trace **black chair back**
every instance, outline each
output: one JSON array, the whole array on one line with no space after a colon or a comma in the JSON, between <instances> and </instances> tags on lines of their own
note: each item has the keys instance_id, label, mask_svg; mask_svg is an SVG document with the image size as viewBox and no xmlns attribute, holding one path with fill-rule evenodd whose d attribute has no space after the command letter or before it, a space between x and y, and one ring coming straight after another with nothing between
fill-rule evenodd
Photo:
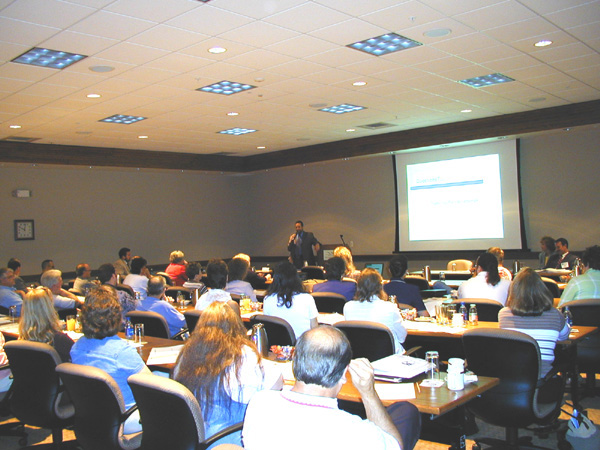
<instances>
[{"instance_id":1,"label":"black chair back","mask_svg":"<svg viewBox=\"0 0 600 450\"><path fill-rule=\"evenodd\" d=\"M336 313L343 314L343 308L347 301L346 297L340 294L331 292L313 292L311 295L313 296L317 309L321 313Z\"/></svg>"},{"instance_id":2,"label":"black chair back","mask_svg":"<svg viewBox=\"0 0 600 450\"><path fill-rule=\"evenodd\" d=\"M447 293L448 292L444 289L426 289L420 291L422 299L433 298L444 297Z\"/></svg>"},{"instance_id":3,"label":"black chair back","mask_svg":"<svg viewBox=\"0 0 600 450\"><path fill-rule=\"evenodd\" d=\"M263 323L267 336L269 346L273 345L288 346L288 345L295 346L296 344L296 339L294 331L290 324L283 319L273 316L259 314L251 318L250 323L252 325L259 323Z\"/></svg>"},{"instance_id":4,"label":"black chair back","mask_svg":"<svg viewBox=\"0 0 600 450\"><path fill-rule=\"evenodd\" d=\"M478 317L478 321L491 322L498 322L498 314L500 310L504 307L500 302L494 300L488 299L470 299L467 298L463 299L454 300L452 303L457 305L456 310L459 308L461 303L464 303L468 312L471 304L475 304L477 309Z\"/></svg>"},{"instance_id":5,"label":"black chair back","mask_svg":"<svg viewBox=\"0 0 600 450\"><path fill-rule=\"evenodd\" d=\"M558 298L561 296L560 289L556 281L553 280L545 277L542 277L543 282L550 292L553 298Z\"/></svg>"},{"instance_id":6,"label":"black chair back","mask_svg":"<svg viewBox=\"0 0 600 450\"><path fill-rule=\"evenodd\" d=\"M72 403L63 399L62 385L56 370L56 366L61 363L60 357L54 348L48 344L23 340L14 340L6 343L4 347L8 358L13 376L13 382L11 389L10 407L13 414L23 423L39 427L52 429L53 442L58 443L62 442L62 429L73 422L74 409Z\"/></svg>"},{"instance_id":7,"label":"black chair back","mask_svg":"<svg viewBox=\"0 0 600 450\"><path fill-rule=\"evenodd\" d=\"M130 286L122 284L118 284L114 287L118 290L124 291L124 292L128 293L131 297L135 299L135 293L133 289Z\"/></svg>"},{"instance_id":8,"label":"black chair back","mask_svg":"<svg viewBox=\"0 0 600 450\"><path fill-rule=\"evenodd\" d=\"M350 342L354 359L362 357L367 358L370 362L395 354L395 343L392 331L386 326L379 323L367 321L356 321L342 321L335 324L335 327L341 330L346 336Z\"/></svg>"},{"instance_id":9,"label":"black chair back","mask_svg":"<svg viewBox=\"0 0 600 450\"><path fill-rule=\"evenodd\" d=\"M74 429L77 440L85 450L120 450L137 448L141 443L141 433L137 433L126 438L122 432L123 415L126 411L120 389L112 377L99 368L68 363L63 363L58 366L56 370L63 381L67 391L75 407L75 416Z\"/></svg>"},{"instance_id":10,"label":"black chair back","mask_svg":"<svg viewBox=\"0 0 600 450\"><path fill-rule=\"evenodd\" d=\"M190 310L183 313L185 318L187 327L189 332L192 333L194 330L202 312L203 311L195 310Z\"/></svg>"},{"instance_id":11,"label":"black chair back","mask_svg":"<svg viewBox=\"0 0 600 450\"><path fill-rule=\"evenodd\" d=\"M430 288L429 282L424 278L420 277L412 276L407 276L403 279L407 284L411 284L417 286L421 291L424 290L429 290Z\"/></svg>"},{"instance_id":12,"label":"black chair back","mask_svg":"<svg viewBox=\"0 0 600 450\"><path fill-rule=\"evenodd\" d=\"M580 372L587 374L586 383L590 386L594 385L595 379L594 373L600 373L600 333L597 332L587 336L577 344L577 366ZM571 311L574 326L591 326L600 327L600 299L582 299L569 302L562 307L562 311L567 305Z\"/></svg>"},{"instance_id":13,"label":"black chair back","mask_svg":"<svg viewBox=\"0 0 600 450\"><path fill-rule=\"evenodd\" d=\"M165 295L177 300L179 294L182 293L182 294L186 300L192 300L192 292L190 289L180 286L171 286L166 289L165 294Z\"/></svg>"},{"instance_id":14,"label":"black chair back","mask_svg":"<svg viewBox=\"0 0 600 450\"><path fill-rule=\"evenodd\" d=\"M126 317L128 317L134 325L140 323L144 324L144 331L145 335L150 336L169 339L170 337L170 333L168 325L164 317L156 312L146 311L131 311L126 314Z\"/></svg>"},{"instance_id":15,"label":"black chair back","mask_svg":"<svg viewBox=\"0 0 600 450\"><path fill-rule=\"evenodd\" d=\"M78 313L77 308L66 308L64 309L58 309L57 312L58 315L60 320L66 320L66 316L72 315L74 316Z\"/></svg>"},{"instance_id":16,"label":"black chair back","mask_svg":"<svg viewBox=\"0 0 600 450\"><path fill-rule=\"evenodd\" d=\"M305 266L301 268L301 272L305 274L306 276L305 280L306 279L317 279L322 280L326 279L324 271L321 267L317 266Z\"/></svg>"}]
</instances>

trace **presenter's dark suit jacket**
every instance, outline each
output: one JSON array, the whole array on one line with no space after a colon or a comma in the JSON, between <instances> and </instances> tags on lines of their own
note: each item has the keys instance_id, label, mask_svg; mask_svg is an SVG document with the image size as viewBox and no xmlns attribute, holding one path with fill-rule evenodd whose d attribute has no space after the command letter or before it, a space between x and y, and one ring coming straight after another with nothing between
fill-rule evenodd
<instances>
[{"instance_id":1,"label":"presenter's dark suit jacket","mask_svg":"<svg viewBox=\"0 0 600 450\"><path fill-rule=\"evenodd\" d=\"M552 261L554 265L550 265L550 259L548 262L548 267L559 269L566 269L571 270L574 268L576 260L577 260L577 256L570 252L561 260L561 255L557 255L556 259Z\"/></svg>"},{"instance_id":2,"label":"presenter's dark suit jacket","mask_svg":"<svg viewBox=\"0 0 600 450\"><path fill-rule=\"evenodd\" d=\"M304 265L304 261L307 261L308 265L316 265L316 259L313 253L312 245L313 246L319 243L312 232L303 231L301 236L302 240L301 247L301 256L299 257L296 253L296 246L294 242L290 242L288 246L288 250L292 259L293 264L298 268L302 268Z\"/></svg>"}]
</instances>

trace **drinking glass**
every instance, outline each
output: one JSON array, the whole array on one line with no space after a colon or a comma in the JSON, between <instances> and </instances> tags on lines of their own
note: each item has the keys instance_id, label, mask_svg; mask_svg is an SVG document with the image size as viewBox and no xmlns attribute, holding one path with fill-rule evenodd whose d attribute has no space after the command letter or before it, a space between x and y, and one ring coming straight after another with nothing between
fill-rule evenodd
<instances>
[{"instance_id":1,"label":"drinking glass","mask_svg":"<svg viewBox=\"0 0 600 450\"><path fill-rule=\"evenodd\" d=\"M428 380L435 380L439 379L439 353L436 351L427 351L425 357L428 364L427 375Z\"/></svg>"},{"instance_id":2,"label":"drinking glass","mask_svg":"<svg viewBox=\"0 0 600 450\"><path fill-rule=\"evenodd\" d=\"M76 320L75 315L70 315L66 316L66 321L67 331L75 331L75 324Z\"/></svg>"},{"instance_id":3,"label":"drinking glass","mask_svg":"<svg viewBox=\"0 0 600 450\"><path fill-rule=\"evenodd\" d=\"M17 309L15 305L9 307L9 318L12 323L16 322L17 320Z\"/></svg>"},{"instance_id":4,"label":"drinking glass","mask_svg":"<svg viewBox=\"0 0 600 450\"><path fill-rule=\"evenodd\" d=\"M143 344L144 336L144 324L140 323L136 324L135 323L134 332L134 342L136 343Z\"/></svg>"}]
</instances>

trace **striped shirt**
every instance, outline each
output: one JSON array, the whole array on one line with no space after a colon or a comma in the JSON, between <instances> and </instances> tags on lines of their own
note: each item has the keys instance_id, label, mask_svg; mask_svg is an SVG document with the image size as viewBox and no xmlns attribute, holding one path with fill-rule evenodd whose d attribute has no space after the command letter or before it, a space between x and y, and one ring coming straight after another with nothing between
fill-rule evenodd
<instances>
[{"instance_id":1,"label":"striped shirt","mask_svg":"<svg viewBox=\"0 0 600 450\"><path fill-rule=\"evenodd\" d=\"M550 371L554 358L554 351L557 340L564 340L568 338L569 334L569 328L562 314L555 307L549 310L544 312L539 316L515 316L507 306L499 312L499 328L504 329L508 329L524 333L536 340L539 346L541 355L541 369L540 376L543 377Z\"/></svg>"},{"instance_id":2,"label":"striped shirt","mask_svg":"<svg viewBox=\"0 0 600 450\"><path fill-rule=\"evenodd\" d=\"M566 303L575 300L595 298L600 298L600 270L592 269L587 269L585 273L570 280L564 290L560 300L559 307L563 306Z\"/></svg>"}]
</instances>

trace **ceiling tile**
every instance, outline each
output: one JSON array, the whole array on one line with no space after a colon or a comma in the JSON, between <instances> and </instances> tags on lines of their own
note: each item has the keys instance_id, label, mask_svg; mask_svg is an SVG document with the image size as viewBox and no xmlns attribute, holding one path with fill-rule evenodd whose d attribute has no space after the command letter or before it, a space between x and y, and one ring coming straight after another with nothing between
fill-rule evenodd
<instances>
[{"instance_id":1,"label":"ceiling tile","mask_svg":"<svg viewBox=\"0 0 600 450\"><path fill-rule=\"evenodd\" d=\"M86 34L68 31L63 31L54 35L40 44L41 47L90 56L102 51L120 42L118 40L105 38Z\"/></svg>"},{"instance_id":2,"label":"ceiling tile","mask_svg":"<svg viewBox=\"0 0 600 450\"><path fill-rule=\"evenodd\" d=\"M313 2L308 2L272 16L264 20L269 23L283 27L287 27L301 33L306 33L350 19L351 16Z\"/></svg>"},{"instance_id":3,"label":"ceiling tile","mask_svg":"<svg viewBox=\"0 0 600 450\"><path fill-rule=\"evenodd\" d=\"M559 28L555 26L546 20L540 17L534 17L518 22L509 24L486 30L485 34L501 42L509 43L528 38L532 40L532 44L541 39L547 39L547 35L559 31Z\"/></svg>"},{"instance_id":4,"label":"ceiling tile","mask_svg":"<svg viewBox=\"0 0 600 450\"><path fill-rule=\"evenodd\" d=\"M600 2L596 1L588 3L545 15L547 19L556 25L562 28L568 28L593 23L600 21Z\"/></svg>"},{"instance_id":5,"label":"ceiling tile","mask_svg":"<svg viewBox=\"0 0 600 450\"><path fill-rule=\"evenodd\" d=\"M374 10L378 10L396 5L404 2L401 0L375 0L364 2L341 0L317 0L314 2L356 17L366 14L372 13Z\"/></svg>"},{"instance_id":6,"label":"ceiling tile","mask_svg":"<svg viewBox=\"0 0 600 450\"><path fill-rule=\"evenodd\" d=\"M168 53L167 51L125 42L113 46L108 49L101 52L96 55L99 58L111 61L114 61L131 64L144 64L164 56Z\"/></svg>"},{"instance_id":7,"label":"ceiling tile","mask_svg":"<svg viewBox=\"0 0 600 450\"><path fill-rule=\"evenodd\" d=\"M276 66L292 61L292 58L288 56L270 51L264 50L252 50L254 51L247 52L241 55L228 59L229 63L251 68L256 69L270 69Z\"/></svg>"},{"instance_id":8,"label":"ceiling tile","mask_svg":"<svg viewBox=\"0 0 600 450\"><path fill-rule=\"evenodd\" d=\"M106 6L107 11L155 22L163 22L195 8L199 8L203 5L194 3L187 1L170 1L167 8L163 0L117 0Z\"/></svg>"},{"instance_id":9,"label":"ceiling tile","mask_svg":"<svg viewBox=\"0 0 600 450\"><path fill-rule=\"evenodd\" d=\"M389 30L369 24L370 23L357 19L351 19L340 23L311 32L310 35L341 45L347 45L366 39L387 33Z\"/></svg>"},{"instance_id":10,"label":"ceiling tile","mask_svg":"<svg viewBox=\"0 0 600 450\"><path fill-rule=\"evenodd\" d=\"M296 32L277 26L261 22L254 22L244 25L235 30L226 32L221 35L223 38L260 48L278 42L282 40L289 39L298 35Z\"/></svg>"},{"instance_id":11,"label":"ceiling tile","mask_svg":"<svg viewBox=\"0 0 600 450\"><path fill-rule=\"evenodd\" d=\"M6 17L15 19L21 21L58 28L65 28L85 18L96 11L96 9L57 0L20 0L13 2L5 8L0 11L0 15Z\"/></svg>"},{"instance_id":12,"label":"ceiling tile","mask_svg":"<svg viewBox=\"0 0 600 450\"><path fill-rule=\"evenodd\" d=\"M112 13L105 11L99 11L71 26L69 31L72 31L119 40L124 40L152 27L155 23L148 21L134 18Z\"/></svg>"},{"instance_id":13,"label":"ceiling tile","mask_svg":"<svg viewBox=\"0 0 600 450\"><path fill-rule=\"evenodd\" d=\"M438 21L444 18L443 14L428 6L418 1L412 0L367 14L361 16L362 19L375 25L394 32L402 34L402 30L412 27Z\"/></svg>"},{"instance_id":14,"label":"ceiling tile","mask_svg":"<svg viewBox=\"0 0 600 450\"><path fill-rule=\"evenodd\" d=\"M32 47L45 40L60 31L60 29L28 23L3 17L0 17L0 42L7 42L13 44L19 44Z\"/></svg>"},{"instance_id":15,"label":"ceiling tile","mask_svg":"<svg viewBox=\"0 0 600 450\"><path fill-rule=\"evenodd\" d=\"M480 31L487 30L501 26L526 20L534 17L534 13L514 0L509 0L455 16L455 19L460 21L473 28Z\"/></svg>"},{"instance_id":16,"label":"ceiling tile","mask_svg":"<svg viewBox=\"0 0 600 450\"><path fill-rule=\"evenodd\" d=\"M568 0L568 2L564 0L518 0L523 4L537 13L543 15L554 12L570 8L571 7L580 5L591 2L588 0Z\"/></svg>"},{"instance_id":17,"label":"ceiling tile","mask_svg":"<svg viewBox=\"0 0 600 450\"><path fill-rule=\"evenodd\" d=\"M305 58L310 59L311 56L321 54L321 53L340 48L329 42L304 34L266 46L266 49L287 55L291 57L300 58Z\"/></svg>"},{"instance_id":18,"label":"ceiling tile","mask_svg":"<svg viewBox=\"0 0 600 450\"><path fill-rule=\"evenodd\" d=\"M306 3L301 0L245 0L241 2L238 0L220 0L217 6L222 9L234 12L257 19L265 18L301 4Z\"/></svg>"},{"instance_id":19,"label":"ceiling tile","mask_svg":"<svg viewBox=\"0 0 600 450\"><path fill-rule=\"evenodd\" d=\"M206 35L215 36L237 28L251 22L252 19L239 14L232 13L209 5L202 5L202 6L180 15L166 22L165 24L195 32L201 32Z\"/></svg>"},{"instance_id":20,"label":"ceiling tile","mask_svg":"<svg viewBox=\"0 0 600 450\"><path fill-rule=\"evenodd\" d=\"M184 73L200 69L215 62L201 57L196 57L178 53L170 53L149 62L144 64L144 66L159 69L163 69L180 73Z\"/></svg>"},{"instance_id":21,"label":"ceiling tile","mask_svg":"<svg viewBox=\"0 0 600 450\"><path fill-rule=\"evenodd\" d=\"M209 38L209 36L199 33L193 32L162 24L159 24L147 30L132 37L128 42L170 51L176 51L199 43Z\"/></svg>"},{"instance_id":22,"label":"ceiling tile","mask_svg":"<svg viewBox=\"0 0 600 450\"><path fill-rule=\"evenodd\" d=\"M420 0L422 3L427 5L450 16L458 15L467 12L484 8L493 5L504 2L506 0L462 0L459 2L449 2L446 0Z\"/></svg>"}]
</instances>

